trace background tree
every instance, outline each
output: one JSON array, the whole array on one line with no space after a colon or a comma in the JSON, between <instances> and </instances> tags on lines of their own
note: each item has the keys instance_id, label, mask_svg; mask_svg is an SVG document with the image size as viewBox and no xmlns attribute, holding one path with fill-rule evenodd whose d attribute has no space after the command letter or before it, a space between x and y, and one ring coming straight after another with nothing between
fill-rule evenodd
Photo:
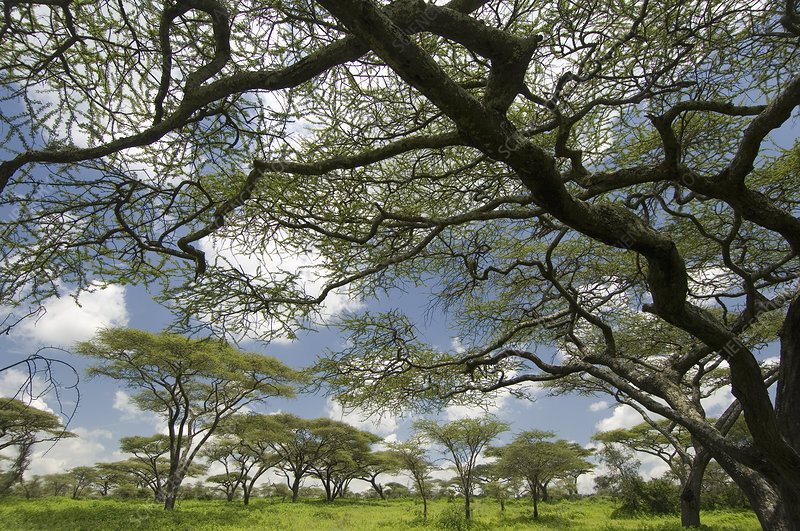
<instances>
[{"instance_id":1,"label":"background tree","mask_svg":"<svg viewBox=\"0 0 800 531\"><path fill-rule=\"evenodd\" d=\"M800 308L797 290L800 221L797 217L798 150L769 141L800 104L798 69L799 12L795 1L742 4L718 1L616 2L498 2L455 0L442 5L409 0L385 4L367 0L229 4L213 2L109 4L101 15L85 4L9 4L0 23L5 161L0 166L0 206L13 211L0 230L0 304L23 315L63 287L93 290L104 283L164 280L164 298L187 329L212 327L232 335L291 333L311 322L320 303L331 295L371 296L405 281L438 287L431 300L448 308L469 351L438 352L415 341L407 318L362 315L344 328L364 335L319 369L335 380L334 392L354 404L386 409L415 400L421 408L453 400L478 401L480 392L573 374L587 374L609 383L654 413L684 425L746 492L764 526L789 529L800 517L800 425L796 420ZM730 369L730 388L740 403L754 442L745 449L734 446L692 403L690 381L722 358ZM640 346L624 341L625 334L645 324L681 333L685 339L656 360L638 358ZM762 345L780 339L780 368L774 396L764 379ZM781 328L749 336L763 313L780 313ZM276 250L317 265L310 283L291 260L274 260ZM243 255L262 265L248 273L241 265ZM391 338L370 351L368 335ZM566 353L553 364L552 351Z\"/></svg>"},{"instance_id":2,"label":"background tree","mask_svg":"<svg viewBox=\"0 0 800 531\"><path fill-rule=\"evenodd\" d=\"M520 482L518 478L508 477L497 463L491 463L478 465L475 473L479 480L482 493L487 496L495 499L500 503L501 511L505 511L505 504L506 500L514 498ZM489 455L490 448L487 448L487 455Z\"/></svg>"},{"instance_id":3,"label":"background tree","mask_svg":"<svg viewBox=\"0 0 800 531\"><path fill-rule=\"evenodd\" d=\"M140 390L133 398L138 406L164 417L169 431L169 472L164 484L164 502L167 509L173 509L179 487L192 461L222 420L247 405L265 401L271 397L294 397L292 383L299 381L300 375L274 358L258 354L243 352L223 342L207 339L190 339L170 333L154 334L134 329L108 329L100 331L91 341L80 343L75 347L78 353L99 359L100 363L91 367L88 373L123 381L131 388Z\"/></svg>"},{"instance_id":4,"label":"background tree","mask_svg":"<svg viewBox=\"0 0 800 531\"><path fill-rule=\"evenodd\" d=\"M452 463L456 471L459 486L465 500L465 518L470 519L471 515L470 502L477 479L475 475L475 469L478 464L478 459L485 447L501 433L509 429L509 424L487 417L479 419L464 419L441 424L434 421L422 421L414 423L414 430L434 443L444 447L447 460Z\"/></svg>"},{"instance_id":5,"label":"background tree","mask_svg":"<svg viewBox=\"0 0 800 531\"><path fill-rule=\"evenodd\" d=\"M371 445L383 440L378 436L366 431L360 430L346 423L328 419L320 418L314 420L310 430L313 439L318 442L318 452L312 461L308 472L321 482L325 491L327 501L332 501L336 498L345 494L352 479L361 476L370 459Z\"/></svg>"},{"instance_id":6,"label":"background tree","mask_svg":"<svg viewBox=\"0 0 800 531\"><path fill-rule=\"evenodd\" d=\"M604 444L618 443L628 449L654 456L661 460L668 466L671 473L681 483L682 526L700 525L700 500L704 470L710 459L708 452L692 450L691 436L684 429L667 420L661 420L651 423L645 422L628 429L617 429L595 434L592 439ZM690 486L690 477L693 481Z\"/></svg>"},{"instance_id":7,"label":"background tree","mask_svg":"<svg viewBox=\"0 0 800 531\"><path fill-rule=\"evenodd\" d=\"M384 485L378 482L378 476L384 474L398 472L401 465L396 453L391 450L384 450L380 451L373 451L364 455L357 478L369 483L381 499L385 499L384 490Z\"/></svg>"},{"instance_id":8,"label":"background tree","mask_svg":"<svg viewBox=\"0 0 800 531\"><path fill-rule=\"evenodd\" d=\"M69 473L64 472L62 473L57 473L41 476L42 489L46 496L66 496L70 494L71 483L72 479Z\"/></svg>"},{"instance_id":9,"label":"background tree","mask_svg":"<svg viewBox=\"0 0 800 531\"><path fill-rule=\"evenodd\" d=\"M109 463L101 462L94 465L96 478L96 482L99 488L99 493L103 496L107 496L117 487L131 481L131 475L128 471L114 463Z\"/></svg>"},{"instance_id":10,"label":"background tree","mask_svg":"<svg viewBox=\"0 0 800 531\"><path fill-rule=\"evenodd\" d=\"M677 512L679 505L679 491L673 480L653 478L646 482L639 473L640 463L632 450L623 445L615 443L604 443L598 455L606 467L606 473L595 478L595 484L598 491L608 493L621 501L621 505L615 510L614 514L625 515L644 513L663 514Z\"/></svg>"},{"instance_id":11,"label":"background tree","mask_svg":"<svg viewBox=\"0 0 800 531\"><path fill-rule=\"evenodd\" d=\"M79 466L71 469L66 472L70 475L72 489L71 490L71 495L72 499L79 499L82 494L96 483L98 479L97 471L93 467L85 466Z\"/></svg>"},{"instance_id":12,"label":"background tree","mask_svg":"<svg viewBox=\"0 0 800 531\"><path fill-rule=\"evenodd\" d=\"M248 413L232 415L223 421L219 431L229 441L235 443L228 446L227 457L238 464L244 504L248 505L252 491L256 483L266 472L279 463L280 458L272 452L270 441L269 419L267 415Z\"/></svg>"},{"instance_id":13,"label":"background tree","mask_svg":"<svg viewBox=\"0 0 800 531\"><path fill-rule=\"evenodd\" d=\"M14 448L16 453L8 470L0 475L0 493L7 492L14 484L23 479L23 474L30 464L32 449L35 444L43 442L54 442L64 437L75 437L76 435L67 431L60 418L52 413L40 410L20 400L13 398L0 398L0 450Z\"/></svg>"},{"instance_id":14,"label":"background tree","mask_svg":"<svg viewBox=\"0 0 800 531\"><path fill-rule=\"evenodd\" d=\"M287 485L292 492L292 503L296 503L299 497L302 481L310 472L314 462L326 451L325 440L317 436L314 430L319 426L328 425L329 419L306 420L291 414L282 413L270 415L265 419L264 426L267 435L266 439L269 445L280 460L278 466L286 477Z\"/></svg>"},{"instance_id":15,"label":"background tree","mask_svg":"<svg viewBox=\"0 0 800 531\"><path fill-rule=\"evenodd\" d=\"M163 503L165 499L163 486L169 474L169 460L164 456L170 453L170 438L163 434L155 434L151 437L137 436L124 437L120 439L120 451L134 455L128 462L111 463L106 467L122 469L134 474L154 492L155 501Z\"/></svg>"},{"instance_id":16,"label":"background tree","mask_svg":"<svg viewBox=\"0 0 800 531\"><path fill-rule=\"evenodd\" d=\"M237 439L221 436L206 443L197 456L208 460L212 467L216 462L223 466L224 472L209 477L205 480L216 485L225 493L228 503L233 500L236 490L247 478L245 467L252 462L249 456L242 455Z\"/></svg>"},{"instance_id":17,"label":"background tree","mask_svg":"<svg viewBox=\"0 0 800 531\"><path fill-rule=\"evenodd\" d=\"M412 436L409 440L402 442L387 443L390 451L394 453L400 465L401 469L408 471L412 479L417 492L422 499L423 503L423 518L427 520L427 502L433 492L430 483L431 478L430 474L436 465L427 458L427 451L423 445L423 440L418 436Z\"/></svg>"},{"instance_id":18,"label":"background tree","mask_svg":"<svg viewBox=\"0 0 800 531\"><path fill-rule=\"evenodd\" d=\"M576 443L560 440L553 442L547 440L556 434L539 430L529 430L515 435L511 443L502 447L488 447L485 455L499 458L497 466L505 476L522 478L526 483L534 505L534 518L538 518L538 503L541 496L546 498L547 486L554 479L578 471L590 471L594 466L585 459L591 455L592 451L583 448Z\"/></svg>"}]
</instances>

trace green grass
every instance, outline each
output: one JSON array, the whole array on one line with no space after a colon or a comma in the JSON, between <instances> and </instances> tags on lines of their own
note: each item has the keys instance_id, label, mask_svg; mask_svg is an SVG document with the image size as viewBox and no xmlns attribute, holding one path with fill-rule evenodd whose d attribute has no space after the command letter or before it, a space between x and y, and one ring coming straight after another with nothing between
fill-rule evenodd
<instances>
[{"instance_id":1,"label":"green grass","mask_svg":"<svg viewBox=\"0 0 800 531\"><path fill-rule=\"evenodd\" d=\"M547 530L551 529L612 531L616 530L663 531L681 530L679 516L611 519L614 503L605 499L587 499L540 504L540 518L533 520L531 504L522 500L508 503L504 512L495 501L475 500L471 525L467 526L463 517L463 505L457 501L438 500L430 504L428 520L423 520L421 503L414 500L371 501L367 500L341 500L331 504L320 501L303 501L293 504L276 499L255 499L246 507L240 502L184 500L173 512L165 512L161 506L146 501L126 501L110 499L88 500L74 500L62 498L32 500L0 498L0 527L4 530L239 530L299 530L303 531L437 529L450 530ZM702 512L703 528L716 531L753 531L761 529L753 513L733 511Z\"/></svg>"}]
</instances>

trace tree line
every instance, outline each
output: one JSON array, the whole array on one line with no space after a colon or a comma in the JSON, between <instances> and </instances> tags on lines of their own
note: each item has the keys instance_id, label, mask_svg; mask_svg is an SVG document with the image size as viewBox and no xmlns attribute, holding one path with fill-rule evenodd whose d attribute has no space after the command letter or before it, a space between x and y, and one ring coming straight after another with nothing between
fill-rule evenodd
<instances>
[{"instance_id":1,"label":"tree line","mask_svg":"<svg viewBox=\"0 0 800 531\"><path fill-rule=\"evenodd\" d=\"M143 409L154 412L167 424L167 434L123 437L119 449L132 457L122 461L76 467L65 473L23 480L35 444L72 437L55 414L42 411L16 398L0 401L0 449L13 448L18 454L2 477L2 493L14 490L30 497L42 492L78 498L91 488L104 495L129 496L138 489L150 489L154 500L172 510L185 478L206 476L202 482L215 486L231 502L239 492L247 505L259 482L270 471L283 476L286 496L297 503L306 478L318 482L327 502L346 495L353 480L367 482L378 497L386 498L386 486L379 477L406 475L423 503L424 517L436 483L432 474L443 469L431 456L431 448L437 446L455 474L446 485L464 498L465 518L471 518L470 500L477 493L499 499L502 508L506 499L526 494L532 498L534 519L539 516L539 501L548 499L548 489L556 480L569 495L577 495L577 477L593 470L592 450L556 437L553 432L534 430L517 433L509 444L498 446L491 444L511 426L490 417L443 422L424 420L414 423L412 436L404 442L386 442L372 433L329 418L305 419L289 413L264 414L240 411L242 407L276 396L293 396L292 386L303 382L305 377L265 355L257 373L252 356L217 340L190 339L168 333L154 334L138 330L106 329L76 347L77 352L100 360L87 371L121 381L139 391L132 398ZM664 421L652 426L646 422L631 429L597 433L593 439L603 445L599 455L610 472L596 479L598 490L618 496L623 502L620 510L670 512L669 491L674 479L684 484L693 464L680 459L693 451L685 433ZM672 480L648 484L640 478L633 451L659 456L670 468ZM740 439L747 440L746 426L740 422L736 431ZM683 441L678 448L664 432ZM409 490L395 481L391 490ZM207 477L212 465L222 472ZM252 372L234 377L245 366ZM197 485L188 490L197 494Z\"/></svg>"}]
</instances>

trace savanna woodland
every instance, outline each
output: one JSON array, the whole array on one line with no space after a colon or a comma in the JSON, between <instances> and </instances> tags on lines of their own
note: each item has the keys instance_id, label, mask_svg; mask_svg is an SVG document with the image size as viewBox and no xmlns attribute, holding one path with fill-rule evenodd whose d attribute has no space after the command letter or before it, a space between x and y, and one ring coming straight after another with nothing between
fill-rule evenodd
<instances>
[{"instance_id":1,"label":"savanna woodland","mask_svg":"<svg viewBox=\"0 0 800 531\"><path fill-rule=\"evenodd\" d=\"M400 285L429 286L431 308L445 309L468 350L441 351L426 345L402 311L352 313L338 323L351 340L322 359L312 370L345 406L370 410L428 410L445 404L482 402L502 388L521 394L534 382L558 392L603 390L687 435L665 431L699 474L712 457L745 493L764 529L792 529L800 519L800 301L798 290L800 149L775 140L778 130L791 136L792 116L800 101L800 12L794 1L453 0L449 2L349 0L242 2L211 0L147 1L5 0L0 21L1 130L0 203L8 212L1 229L0 304L13 309L2 326L8 330L66 284L88 290L109 283L157 284L182 333L209 331L228 338L285 336L310 325L326 300L338 294L364 301ZM720 388L730 388L735 400L719 418L708 418L700 400ZM746 437L727 436L740 413L746 425ZM780 358L766 363L765 345L780 344ZM691 502L696 484L687 476L682 497ZM312 270L275 257L302 257Z\"/></svg>"}]
</instances>

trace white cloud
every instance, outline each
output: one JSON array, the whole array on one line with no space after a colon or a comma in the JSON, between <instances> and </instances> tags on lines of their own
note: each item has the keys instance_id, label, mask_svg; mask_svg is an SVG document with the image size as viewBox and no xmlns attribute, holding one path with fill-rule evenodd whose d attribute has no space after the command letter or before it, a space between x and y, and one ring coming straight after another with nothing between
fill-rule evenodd
<instances>
[{"instance_id":1,"label":"white cloud","mask_svg":"<svg viewBox=\"0 0 800 531\"><path fill-rule=\"evenodd\" d=\"M589 407L590 411L591 411L595 412L604 410L609 408L610 404L606 401L599 401L592 403Z\"/></svg>"},{"instance_id":2,"label":"white cloud","mask_svg":"<svg viewBox=\"0 0 800 531\"><path fill-rule=\"evenodd\" d=\"M129 317L125 302L125 288L116 284L102 288L95 286L92 291L84 292L79 295L77 304L72 296L52 297L46 300L44 304L47 310L40 318L23 321L18 327L23 339L38 345L50 345L71 347L74 343L91 338L100 327L122 327L127 325Z\"/></svg>"},{"instance_id":3,"label":"white cloud","mask_svg":"<svg viewBox=\"0 0 800 531\"><path fill-rule=\"evenodd\" d=\"M701 404L708 415L715 416L721 413L733 402L734 398L730 391L730 387L722 387L713 392L710 396L701 400Z\"/></svg>"},{"instance_id":4,"label":"white cloud","mask_svg":"<svg viewBox=\"0 0 800 531\"><path fill-rule=\"evenodd\" d=\"M24 476L29 478L35 475L39 475L63 472L77 466L91 466L96 463L107 460L109 456L105 455L107 441L113 441L112 433L108 430L98 429L92 430L80 427L69 430L79 436L75 438L64 438L54 443L40 443L32 455L31 466Z\"/></svg>"},{"instance_id":5,"label":"white cloud","mask_svg":"<svg viewBox=\"0 0 800 531\"><path fill-rule=\"evenodd\" d=\"M30 375L24 371L16 369L8 369L0 373L0 396L5 397L14 397L27 403L33 407L40 410L55 414L54 410L48 406L43 397L39 395L46 389L47 383L40 378L34 377L32 384L29 388L29 379Z\"/></svg>"},{"instance_id":6,"label":"white cloud","mask_svg":"<svg viewBox=\"0 0 800 531\"><path fill-rule=\"evenodd\" d=\"M331 398L327 398L325 409L329 418L349 424L359 429L371 432L383 437L387 440L396 440L396 436L394 433L398 428L399 420L396 416L385 414L380 417L369 417L365 412L357 410L345 412L340 404Z\"/></svg>"},{"instance_id":7,"label":"white cloud","mask_svg":"<svg viewBox=\"0 0 800 531\"><path fill-rule=\"evenodd\" d=\"M611 417L605 418L596 423L595 427L600 431L608 431L618 429L630 428L643 422L642 416L633 408L624 404L622 404L615 407Z\"/></svg>"},{"instance_id":8,"label":"white cloud","mask_svg":"<svg viewBox=\"0 0 800 531\"><path fill-rule=\"evenodd\" d=\"M129 394L121 390L116 390L112 408L121 412L120 420L129 422L133 421L138 422L150 423L154 429L154 433L169 434L165 420L152 412L142 410L134 403Z\"/></svg>"},{"instance_id":9,"label":"white cloud","mask_svg":"<svg viewBox=\"0 0 800 531\"><path fill-rule=\"evenodd\" d=\"M451 340L451 347L456 353L461 354L465 353L467 351L466 347L462 343L460 337L453 337Z\"/></svg>"}]
</instances>

